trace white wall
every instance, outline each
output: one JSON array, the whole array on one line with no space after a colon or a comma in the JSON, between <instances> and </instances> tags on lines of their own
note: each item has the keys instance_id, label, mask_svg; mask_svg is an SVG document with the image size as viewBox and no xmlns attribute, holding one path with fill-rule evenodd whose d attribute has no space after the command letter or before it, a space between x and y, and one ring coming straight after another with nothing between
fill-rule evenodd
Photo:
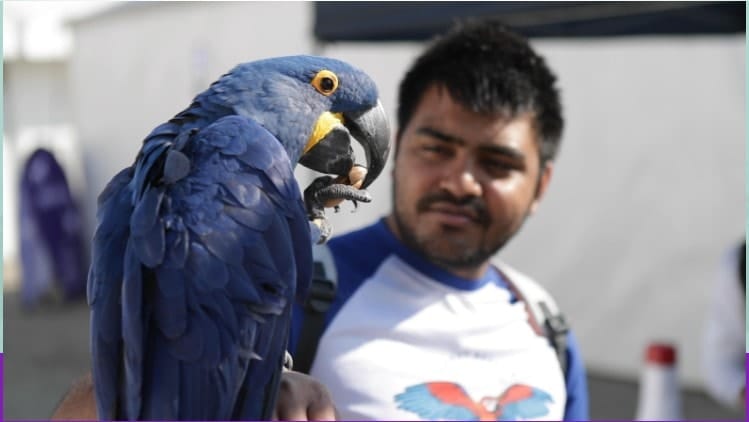
<instances>
[{"instance_id":1,"label":"white wall","mask_svg":"<svg viewBox=\"0 0 749 422\"><path fill-rule=\"evenodd\" d=\"M546 202L501 257L541 280L555 294L574 326L589 367L633 378L638 374L643 348L650 339L670 338L680 347L682 376L688 384L699 384L699 339L709 288L719 254L744 232L744 37L630 38L599 40L539 40L534 42L559 74L568 122L556 171ZM240 61L285 54L318 52L348 60L370 73L380 86L382 101L393 117L396 89L401 74L421 48L421 43L333 44L317 49L311 37L312 3L264 2L206 3L129 4L112 13L76 25L76 45L72 59L75 122L84 149L89 187L86 204L92 217L95 197L112 175L132 161L143 137L156 125L183 109L198 90ZM354 215L349 205L331 219L338 234L358 227L385 213L390 207L389 172L370 189L377 203L362 205Z\"/></svg>"},{"instance_id":2,"label":"white wall","mask_svg":"<svg viewBox=\"0 0 749 422\"><path fill-rule=\"evenodd\" d=\"M700 338L706 307L721 253L744 236L745 212L745 40L743 35L732 37L634 38L586 43L550 42L538 45L559 72L566 98L568 127L556 177L546 203L519 242L507 251L507 257L546 281L567 310L577 330L590 365L628 374L639 368L646 343L654 339L672 340L679 348L682 373L687 383L700 384Z\"/></svg>"}]
</instances>

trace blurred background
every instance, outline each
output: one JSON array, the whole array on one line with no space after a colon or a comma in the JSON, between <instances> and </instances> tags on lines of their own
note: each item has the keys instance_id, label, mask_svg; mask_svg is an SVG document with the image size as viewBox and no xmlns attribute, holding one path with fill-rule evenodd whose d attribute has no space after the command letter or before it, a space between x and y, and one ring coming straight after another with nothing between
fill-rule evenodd
<instances>
[{"instance_id":1,"label":"blurred background","mask_svg":"<svg viewBox=\"0 0 749 422\"><path fill-rule=\"evenodd\" d=\"M553 293L579 338L590 379L591 415L594 419L633 419L646 346L658 340L676 346L679 385L685 419L743 419L743 410L720 405L708 395L701 364L703 330L721 256L745 235L745 3L655 2L619 3L475 2L137 2L3 1L3 169L4 417L10 419L47 419L72 380L88 371L88 310L84 300L89 241L94 228L96 197L113 175L132 162L146 133L187 106L193 96L239 62L279 55L318 54L346 60L368 72L380 86L381 100L394 122L397 86L406 68L430 38L459 16L497 15L529 38L559 77L567 124L553 182L543 205L515 240L498 256L539 280ZM370 190L376 201L353 210L345 205L331 220L338 234L369 223L390 209L388 168ZM312 176L300 168L296 173L302 184Z\"/></svg>"}]
</instances>

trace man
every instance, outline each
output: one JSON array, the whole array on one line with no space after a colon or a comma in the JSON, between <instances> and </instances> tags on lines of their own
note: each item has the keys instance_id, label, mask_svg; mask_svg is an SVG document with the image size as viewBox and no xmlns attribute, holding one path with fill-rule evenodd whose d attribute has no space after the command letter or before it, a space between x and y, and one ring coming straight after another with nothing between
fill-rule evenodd
<instances>
[{"instance_id":1,"label":"man","mask_svg":"<svg viewBox=\"0 0 749 422\"><path fill-rule=\"evenodd\" d=\"M326 324L310 374L328 387L343 420L479 419L504 420L527 419L588 419L585 370L573 336L568 336L566 374L546 338L534 332L522 302L507 288L514 278L525 277L503 264L497 269L489 261L518 231L527 217L535 212L550 182L563 122L555 77L526 41L490 19L457 26L418 57L400 85L393 185L393 209L387 217L366 228L332 239L329 244L337 272L338 292L326 316ZM303 313L296 309L290 350L294 349L302 328Z\"/></svg>"},{"instance_id":2,"label":"man","mask_svg":"<svg viewBox=\"0 0 749 422\"><path fill-rule=\"evenodd\" d=\"M309 377L291 371L284 374L276 414L281 419L330 419L334 413L331 396L343 420L484 419L587 419L587 389L583 364L573 335L568 335L566 374L546 338L532 330L524 304L508 290L508 273L513 279L525 277L503 264L498 270L489 259L509 241L539 204L549 184L563 123L555 77L526 41L490 20L458 26L424 52L406 75L400 87L393 187L393 211L384 219L361 230L333 239L328 243L337 269L338 293L326 317L326 326L310 373L329 389ZM301 331L303 312L296 308L290 350L294 350ZM80 400L68 397L61 407L69 405L78 416ZM79 395L91 402L91 392Z\"/></svg>"},{"instance_id":3,"label":"man","mask_svg":"<svg viewBox=\"0 0 749 422\"><path fill-rule=\"evenodd\" d=\"M746 351L745 294L746 282L745 278L746 244L745 240L728 250L722 258L716 278L702 338L702 355L703 373L708 394L714 399L727 408L744 411L746 406L745 349Z\"/></svg>"}]
</instances>

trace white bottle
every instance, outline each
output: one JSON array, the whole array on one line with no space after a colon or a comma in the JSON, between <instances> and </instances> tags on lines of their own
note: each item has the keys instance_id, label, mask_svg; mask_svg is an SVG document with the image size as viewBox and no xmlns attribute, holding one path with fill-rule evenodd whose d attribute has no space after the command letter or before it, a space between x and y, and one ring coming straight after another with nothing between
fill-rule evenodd
<instances>
[{"instance_id":1,"label":"white bottle","mask_svg":"<svg viewBox=\"0 0 749 422\"><path fill-rule=\"evenodd\" d=\"M682 419L680 389L676 365L677 359L676 349L673 345L665 343L651 343L646 350L644 367L641 375L636 420L641 421L676 421Z\"/></svg>"}]
</instances>

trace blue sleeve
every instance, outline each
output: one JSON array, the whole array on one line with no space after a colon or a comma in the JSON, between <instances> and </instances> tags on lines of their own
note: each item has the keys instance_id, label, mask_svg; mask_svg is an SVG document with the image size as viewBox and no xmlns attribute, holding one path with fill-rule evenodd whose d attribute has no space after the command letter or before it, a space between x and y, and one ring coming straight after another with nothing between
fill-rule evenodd
<instances>
[{"instance_id":1,"label":"blue sleeve","mask_svg":"<svg viewBox=\"0 0 749 422\"><path fill-rule=\"evenodd\" d=\"M565 376L566 380L567 398L565 409L564 420L579 421L585 421L589 420L588 391L585 366L574 334L570 331L567 337L567 360L568 364Z\"/></svg>"}]
</instances>

